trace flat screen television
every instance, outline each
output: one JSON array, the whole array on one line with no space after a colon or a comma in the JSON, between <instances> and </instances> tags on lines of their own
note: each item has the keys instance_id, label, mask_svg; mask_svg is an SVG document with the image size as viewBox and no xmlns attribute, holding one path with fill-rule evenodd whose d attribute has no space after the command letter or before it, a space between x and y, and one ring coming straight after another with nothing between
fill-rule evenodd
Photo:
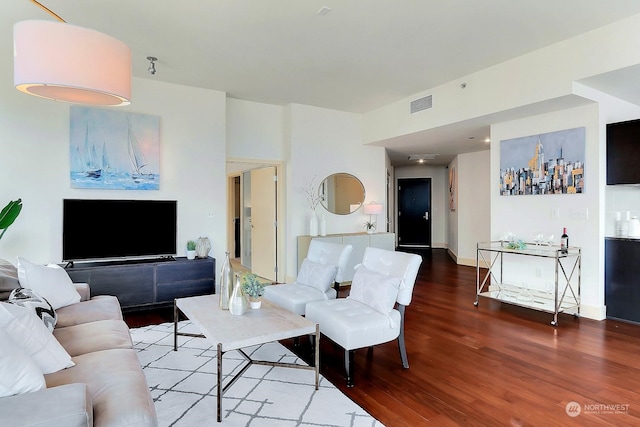
<instances>
[{"instance_id":1,"label":"flat screen television","mask_svg":"<svg viewBox=\"0 0 640 427\"><path fill-rule=\"evenodd\" d=\"M63 252L62 257L65 262L88 260L106 260L136 258L156 258L176 256L177 213L177 201L161 200L115 200L93 199L63 199Z\"/></svg>"}]
</instances>

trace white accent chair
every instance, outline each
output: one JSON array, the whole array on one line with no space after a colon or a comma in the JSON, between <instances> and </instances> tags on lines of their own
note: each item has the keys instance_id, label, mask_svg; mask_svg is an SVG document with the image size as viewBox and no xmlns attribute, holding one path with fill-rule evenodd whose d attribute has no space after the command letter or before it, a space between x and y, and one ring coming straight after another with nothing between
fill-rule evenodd
<instances>
[{"instance_id":1,"label":"white accent chair","mask_svg":"<svg viewBox=\"0 0 640 427\"><path fill-rule=\"evenodd\" d=\"M313 301L323 301L336 298L339 285L341 281L350 256L353 249L352 245L348 245L327 242L314 239L310 243L307 256L303 262L295 282L286 284L271 285L266 287L263 297L268 300L290 311L304 316L306 304Z\"/></svg>"},{"instance_id":2,"label":"white accent chair","mask_svg":"<svg viewBox=\"0 0 640 427\"><path fill-rule=\"evenodd\" d=\"M410 304L416 278L422 259L419 255L367 247L361 264L357 265L349 297L333 300L313 302L307 304L305 314L306 318L319 324L321 333L345 349L345 368L348 388L353 386L353 364L355 350L388 342L397 339L403 368L409 368L404 338L404 320L405 308Z\"/></svg>"}]
</instances>

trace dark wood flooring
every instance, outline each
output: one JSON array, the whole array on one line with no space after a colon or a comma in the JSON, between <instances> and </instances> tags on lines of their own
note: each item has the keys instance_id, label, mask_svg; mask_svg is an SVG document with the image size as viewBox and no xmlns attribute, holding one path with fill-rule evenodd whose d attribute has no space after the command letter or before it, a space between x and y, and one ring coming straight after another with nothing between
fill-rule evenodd
<instances>
[{"instance_id":1,"label":"dark wood flooring","mask_svg":"<svg viewBox=\"0 0 640 427\"><path fill-rule=\"evenodd\" d=\"M365 349L355 352L355 387L347 389L344 377L344 352L328 339L321 339L321 374L388 427L441 426L640 426L640 325L607 320L600 321L561 315L558 327L550 326L551 315L484 299L475 308L475 268L456 265L443 249L422 252L423 261L413 295L413 300L406 313L406 340L410 369L402 369L396 342L376 346L372 353ZM129 313L124 317L131 327L171 320L171 309L153 312ZM299 347L294 347L291 339L282 343L309 361L310 346L304 339ZM567 404L573 409L581 410L577 417L567 415Z\"/></svg>"}]
</instances>

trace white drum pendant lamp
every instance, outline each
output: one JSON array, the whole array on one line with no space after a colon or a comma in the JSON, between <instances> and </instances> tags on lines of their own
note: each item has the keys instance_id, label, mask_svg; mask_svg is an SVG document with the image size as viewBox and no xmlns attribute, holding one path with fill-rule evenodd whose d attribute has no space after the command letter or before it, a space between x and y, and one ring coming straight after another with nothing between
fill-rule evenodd
<instances>
[{"instance_id":1,"label":"white drum pendant lamp","mask_svg":"<svg viewBox=\"0 0 640 427\"><path fill-rule=\"evenodd\" d=\"M106 106L121 106L130 104L131 94L131 51L126 44L112 37L97 31L59 22L35 20L17 22L14 26L14 82L16 89L28 94L54 100L83 104Z\"/></svg>"}]
</instances>

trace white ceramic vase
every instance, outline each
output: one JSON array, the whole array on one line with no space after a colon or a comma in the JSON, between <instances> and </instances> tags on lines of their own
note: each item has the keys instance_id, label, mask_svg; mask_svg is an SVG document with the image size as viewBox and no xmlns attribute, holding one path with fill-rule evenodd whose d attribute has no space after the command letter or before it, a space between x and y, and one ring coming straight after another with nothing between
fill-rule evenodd
<instances>
[{"instance_id":1,"label":"white ceramic vase","mask_svg":"<svg viewBox=\"0 0 640 427\"><path fill-rule=\"evenodd\" d=\"M199 237L196 243L196 251L198 258L207 258L210 250L212 246L211 243L210 239L207 237Z\"/></svg>"},{"instance_id":2,"label":"white ceramic vase","mask_svg":"<svg viewBox=\"0 0 640 427\"><path fill-rule=\"evenodd\" d=\"M310 216L309 227L309 235L312 236L318 236L318 220L316 215L313 211Z\"/></svg>"}]
</instances>

